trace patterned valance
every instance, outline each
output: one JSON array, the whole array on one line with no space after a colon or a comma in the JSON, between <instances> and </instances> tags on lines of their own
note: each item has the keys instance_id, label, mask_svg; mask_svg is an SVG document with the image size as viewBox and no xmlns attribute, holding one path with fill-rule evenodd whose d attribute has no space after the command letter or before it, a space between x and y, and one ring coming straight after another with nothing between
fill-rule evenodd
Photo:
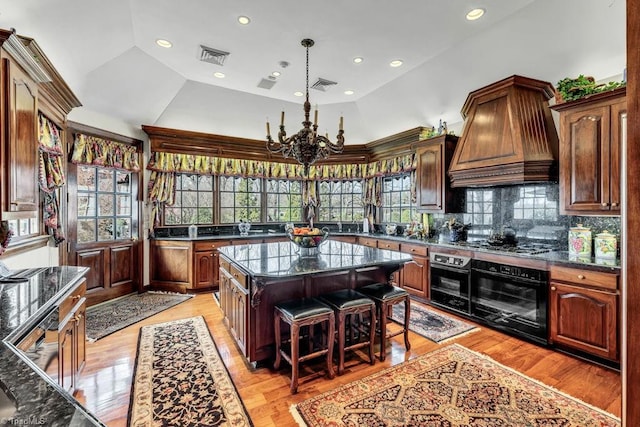
<instances>
[{"instance_id":1,"label":"patterned valance","mask_svg":"<svg viewBox=\"0 0 640 427\"><path fill-rule=\"evenodd\" d=\"M310 166L308 177L304 178L302 165L294 164L253 160L233 159L189 154L158 152L152 152L146 168L151 171L207 175L215 175L238 176L253 178L328 180L345 180L364 179L379 176L390 175L413 171L416 167L415 155L411 154L395 158L382 160L365 164L344 164L314 165Z\"/></svg>"},{"instance_id":2,"label":"patterned valance","mask_svg":"<svg viewBox=\"0 0 640 427\"><path fill-rule=\"evenodd\" d=\"M135 146L78 133L75 135L74 148L71 161L76 164L95 165L125 170L135 172L140 171L137 149Z\"/></svg>"},{"instance_id":3,"label":"patterned valance","mask_svg":"<svg viewBox=\"0 0 640 427\"><path fill-rule=\"evenodd\" d=\"M60 222L58 193L59 189L63 187L66 181L64 170L65 170L65 163L64 152L60 135L60 130L55 123L42 114L38 115L38 146L39 152L38 179L39 187L44 192L43 213L44 223L48 233L53 236L56 245L65 240L62 226Z\"/></svg>"}]
</instances>

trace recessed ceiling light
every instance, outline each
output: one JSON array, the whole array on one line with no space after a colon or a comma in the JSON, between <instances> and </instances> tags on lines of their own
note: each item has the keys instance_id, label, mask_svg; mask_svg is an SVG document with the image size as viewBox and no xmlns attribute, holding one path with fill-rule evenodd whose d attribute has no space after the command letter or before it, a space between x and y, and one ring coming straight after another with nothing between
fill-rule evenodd
<instances>
[{"instance_id":1,"label":"recessed ceiling light","mask_svg":"<svg viewBox=\"0 0 640 427\"><path fill-rule=\"evenodd\" d=\"M392 60L389 65L392 67L398 67L402 65L403 63L403 61L401 60Z\"/></svg>"},{"instance_id":2,"label":"recessed ceiling light","mask_svg":"<svg viewBox=\"0 0 640 427\"><path fill-rule=\"evenodd\" d=\"M221 72L215 72L213 75L218 78L225 78L225 74Z\"/></svg>"},{"instance_id":3,"label":"recessed ceiling light","mask_svg":"<svg viewBox=\"0 0 640 427\"><path fill-rule=\"evenodd\" d=\"M363 62L363 58L361 57L355 57L353 60L354 63L358 64Z\"/></svg>"},{"instance_id":4,"label":"recessed ceiling light","mask_svg":"<svg viewBox=\"0 0 640 427\"><path fill-rule=\"evenodd\" d=\"M296 91L295 93L294 91L294 95L298 97L300 97L304 95L304 93L300 91Z\"/></svg>"},{"instance_id":5,"label":"recessed ceiling light","mask_svg":"<svg viewBox=\"0 0 640 427\"><path fill-rule=\"evenodd\" d=\"M245 16L239 16L238 18L238 22L243 25L248 25L251 21L249 17Z\"/></svg>"},{"instance_id":6,"label":"recessed ceiling light","mask_svg":"<svg viewBox=\"0 0 640 427\"><path fill-rule=\"evenodd\" d=\"M344 93L346 95L353 95L354 93L354 91L352 90L345 90Z\"/></svg>"},{"instance_id":7,"label":"recessed ceiling light","mask_svg":"<svg viewBox=\"0 0 640 427\"><path fill-rule=\"evenodd\" d=\"M273 71L271 74L272 76L277 77L281 75L282 74L278 71Z\"/></svg>"},{"instance_id":8,"label":"recessed ceiling light","mask_svg":"<svg viewBox=\"0 0 640 427\"><path fill-rule=\"evenodd\" d=\"M164 48L170 48L172 47L172 43L170 41L163 39L157 39L156 42L157 45Z\"/></svg>"},{"instance_id":9,"label":"recessed ceiling light","mask_svg":"<svg viewBox=\"0 0 640 427\"><path fill-rule=\"evenodd\" d=\"M476 8L469 11L466 15L466 19L471 21L476 20L483 16L485 12L485 10L481 8Z\"/></svg>"}]
</instances>

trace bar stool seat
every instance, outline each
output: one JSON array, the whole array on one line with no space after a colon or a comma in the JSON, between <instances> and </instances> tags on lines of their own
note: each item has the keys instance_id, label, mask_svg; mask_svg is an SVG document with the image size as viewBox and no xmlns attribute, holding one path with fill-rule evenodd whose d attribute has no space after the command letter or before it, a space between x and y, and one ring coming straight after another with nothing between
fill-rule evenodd
<instances>
[{"instance_id":1,"label":"bar stool seat","mask_svg":"<svg viewBox=\"0 0 640 427\"><path fill-rule=\"evenodd\" d=\"M379 328L380 346L380 360L384 361L386 357L386 344L388 339L404 333L404 340L407 352L411 347L408 335L409 330L410 308L410 297L407 291L396 286L386 283L377 283L358 288L357 291L372 299L376 305ZM405 304L405 311L404 322L400 322L392 318L389 314L392 306L402 302ZM389 320L402 326L401 330L391 332L387 331L387 324Z\"/></svg>"},{"instance_id":2,"label":"bar stool seat","mask_svg":"<svg viewBox=\"0 0 640 427\"><path fill-rule=\"evenodd\" d=\"M376 307L373 300L354 290L350 289L341 290L321 295L318 298L332 307L335 311L338 332L337 336L338 344L338 375L342 375L344 371L344 367L345 351L354 350L359 348L368 347L369 357L369 361L372 366L375 362L374 350L376 315ZM364 330L358 324L357 331L360 339L353 341L353 332L354 328L353 315L368 314L370 319L368 332ZM347 337L346 323L348 315L351 315L351 323L349 331L351 339L349 345L346 345ZM366 336L366 339L362 339L363 332Z\"/></svg>"},{"instance_id":3,"label":"bar stool seat","mask_svg":"<svg viewBox=\"0 0 640 427\"><path fill-rule=\"evenodd\" d=\"M329 378L334 378L335 374L333 369L332 358L335 329L335 317L333 308L315 298L305 298L298 300L285 301L274 305L274 324L276 348L276 355L273 369L279 369L282 357L292 366L291 389L292 394L297 394L299 374L299 363L319 356L326 355L326 367ZM309 340L313 340L313 325L327 323L327 343L318 349L310 347L309 353L301 356L299 351L300 337L300 329L305 326L310 327ZM282 347L281 321L290 325L290 355Z\"/></svg>"}]
</instances>

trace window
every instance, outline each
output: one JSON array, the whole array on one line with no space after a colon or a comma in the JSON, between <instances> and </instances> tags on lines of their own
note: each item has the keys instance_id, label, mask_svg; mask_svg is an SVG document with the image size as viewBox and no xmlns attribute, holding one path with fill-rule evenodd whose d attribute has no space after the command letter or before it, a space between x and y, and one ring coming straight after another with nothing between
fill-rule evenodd
<instances>
[{"instance_id":1,"label":"window","mask_svg":"<svg viewBox=\"0 0 640 427\"><path fill-rule=\"evenodd\" d=\"M382 199L383 205L381 208L381 221L388 223L407 223L416 218L417 214L415 205L411 199L411 179L409 173L392 177L384 178L383 185Z\"/></svg>"},{"instance_id":2,"label":"window","mask_svg":"<svg viewBox=\"0 0 640 427\"><path fill-rule=\"evenodd\" d=\"M166 225L203 224L209 224L213 222L213 177L206 175L192 175L180 174L176 176L176 189L175 202L173 206L167 206L164 211Z\"/></svg>"},{"instance_id":3,"label":"window","mask_svg":"<svg viewBox=\"0 0 640 427\"><path fill-rule=\"evenodd\" d=\"M266 222L286 222L301 221L302 217L302 181L277 180L266 180L266 204L267 211Z\"/></svg>"},{"instance_id":4,"label":"window","mask_svg":"<svg viewBox=\"0 0 640 427\"><path fill-rule=\"evenodd\" d=\"M130 172L91 166L78 166L77 177L77 205L78 209L77 228L77 243L83 243L131 238L132 214L132 195L131 176Z\"/></svg>"},{"instance_id":5,"label":"window","mask_svg":"<svg viewBox=\"0 0 640 427\"><path fill-rule=\"evenodd\" d=\"M362 199L363 189L363 185L361 181L320 181L318 194L320 206L319 205L318 221L345 222L361 222L364 217L364 209Z\"/></svg>"},{"instance_id":6,"label":"window","mask_svg":"<svg viewBox=\"0 0 640 427\"><path fill-rule=\"evenodd\" d=\"M514 209L513 216L514 220L540 220L557 221L558 217L558 202L547 199L547 186L538 185L536 186L524 186L520 188L519 196L519 200L514 203Z\"/></svg>"},{"instance_id":7,"label":"window","mask_svg":"<svg viewBox=\"0 0 640 427\"><path fill-rule=\"evenodd\" d=\"M30 237L39 235L40 227L40 223L37 216L33 216L33 217L21 219L9 220L9 228L13 231L14 235L13 240L18 240L22 238Z\"/></svg>"},{"instance_id":8,"label":"window","mask_svg":"<svg viewBox=\"0 0 640 427\"><path fill-rule=\"evenodd\" d=\"M252 222L261 222L261 208L262 180L260 179L220 176L220 224L238 223L241 220Z\"/></svg>"}]
</instances>

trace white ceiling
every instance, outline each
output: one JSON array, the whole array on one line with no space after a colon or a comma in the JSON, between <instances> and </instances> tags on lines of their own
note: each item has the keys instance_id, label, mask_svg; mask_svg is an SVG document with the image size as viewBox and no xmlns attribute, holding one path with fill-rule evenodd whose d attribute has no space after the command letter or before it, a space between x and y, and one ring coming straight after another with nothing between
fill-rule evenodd
<instances>
[{"instance_id":1,"label":"white ceiling","mask_svg":"<svg viewBox=\"0 0 640 427\"><path fill-rule=\"evenodd\" d=\"M625 2L621 0L358 0L311 1L301 0L256 1L252 0L109 0L0 0L0 28L15 28L18 33L35 39L84 106L73 110L68 119L138 137L143 124L264 140L267 116L274 132L284 109L288 134L298 130L303 119L302 98L292 95L305 87L305 52L299 41L310 37L317 43L310 50L310 85L320 77L339 83L325 92L310 89L310 102L319 106L319 130L335 135L340 114L344 115L347 144L364 143L418 126L437 126L440 119L447 121L455 131L460 129L460 110L469 92L515 73L555 83L562 78L585 73L598 79L619 78L625 65ZM201 44L231 53L222 66L199 61ZM282 73L271 90L257 87L258 83L276 70ZM487 12L481 20L470 22L463 17L472 7L484 7ZM154 41L160 37L172 41L172 49L159 48ZM236 18L242 14L252 18L249 26L239 25ZM394 69L388 65L392 59L402 59L405 65ZM224 80L212 76L215 71L225 72ZM351 61L356 55L365 58L360 65ZM281 60L291 63L286 69L279 66ZM344 95L346 89L355 91L354 95Z\"/></svg>"}]
</instances>

